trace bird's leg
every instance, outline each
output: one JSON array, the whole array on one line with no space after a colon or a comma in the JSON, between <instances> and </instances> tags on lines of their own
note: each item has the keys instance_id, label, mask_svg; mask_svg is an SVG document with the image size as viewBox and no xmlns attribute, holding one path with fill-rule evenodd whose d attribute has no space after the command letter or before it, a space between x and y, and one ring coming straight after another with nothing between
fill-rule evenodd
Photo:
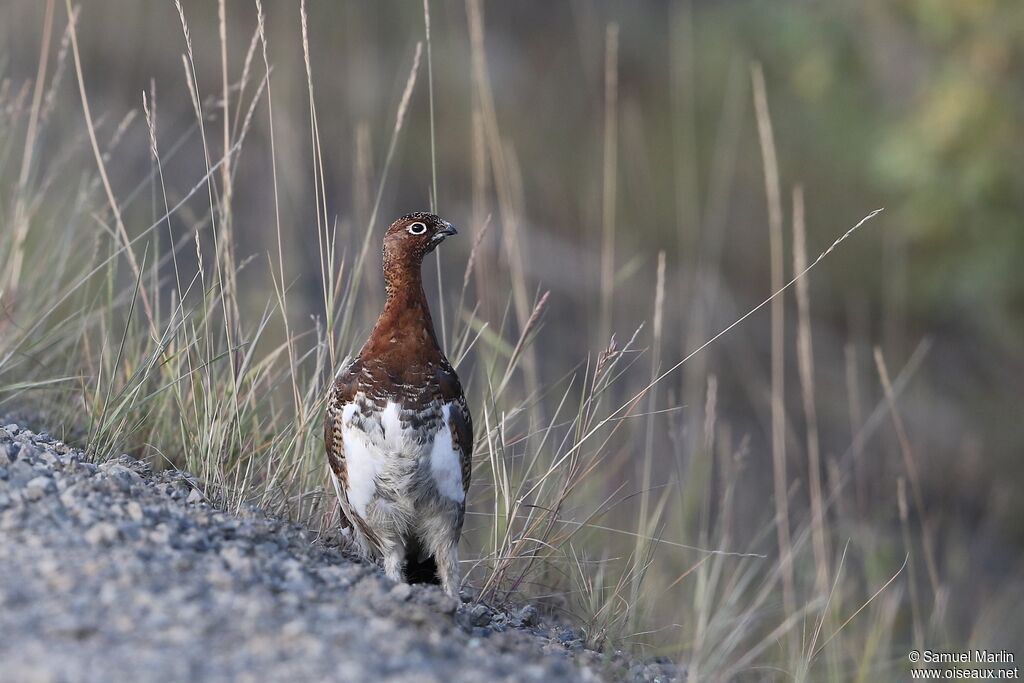
<instances>
[{"instance_id":1,"label":"bird's leg","mask_svg":"<svg viewBox=\"0 0 1024 683\"><path fill-rule=\"evenodd\" d=\"M458 563L458 550L456 542L445 542L435 549L434 556L438 574L443 590L449 595L458 599L461 585Z\"/></svg>"},{"instance_id":2,"label":"bird's leg","mask_svg":"<svg viewBox=\"0 0 1024 683\"><path fill-rule=\"evenodd\" d=\"M382 550L384 572L387 577L397 582L405 582L404 570L406 550L405 543L399 540L386 542Z\"/></svg>"}]
</instances>

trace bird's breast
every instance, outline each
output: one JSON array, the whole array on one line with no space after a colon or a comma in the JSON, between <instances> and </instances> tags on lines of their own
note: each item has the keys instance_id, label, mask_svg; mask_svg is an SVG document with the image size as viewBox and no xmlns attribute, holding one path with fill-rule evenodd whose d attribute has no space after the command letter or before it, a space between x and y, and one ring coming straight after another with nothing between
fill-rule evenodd
<instances>
[{"instance_id":1,"label":"bird's breast","mask_svg":"<svg viewBox=\"0 0 1024 683\"><path fill-rule=\"evenodd\" d=\"M353 510L362 517L366 516L368 507L378 498L404 499L421 497L419 487L431 488L444 497L459 503L464 502L460 457L455 448L449 424L450 405L438 400L408 407L392 399L381 405L361 395L342 409L342 433L347 471L347 495Z\"/></svg>"}]
</instances>

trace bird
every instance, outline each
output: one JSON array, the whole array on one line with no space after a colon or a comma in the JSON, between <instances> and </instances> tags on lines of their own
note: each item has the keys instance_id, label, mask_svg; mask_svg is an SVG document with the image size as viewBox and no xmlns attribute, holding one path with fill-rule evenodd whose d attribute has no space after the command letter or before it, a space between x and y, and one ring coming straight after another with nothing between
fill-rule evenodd
<instances>
[{"instance_id":1,"label":"bird","mask_svg":"<svg viewBox=\"0 0 1024 683\"><path fill-rule=\"evenodd\" d=\"M382 247L386 302L359 354L339 370L328 395L324 428L327 461L340 507L359 554L382 565L385 574L394 581L434 583L457 599L461 586L458 551L472 469L473 429L470 411L458 376L438 342L422 283L421 266L424 258L457 230L447 221L432 213L416 212L397 218L386 231Z\"/></svg>"}]
</instances>

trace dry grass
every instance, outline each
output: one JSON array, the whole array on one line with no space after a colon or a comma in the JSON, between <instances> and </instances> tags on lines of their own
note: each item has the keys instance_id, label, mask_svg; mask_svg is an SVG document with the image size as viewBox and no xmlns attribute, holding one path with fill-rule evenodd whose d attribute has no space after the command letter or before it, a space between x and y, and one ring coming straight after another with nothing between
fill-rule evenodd
<instances>
[{"instance_id":1,"label":"dry grass","mask_svg":"<svg viewBox=\"0 0 1024 683\"><path fill-rule=\"evenodd\" d=\"M680 359L666 358L667 310L678 303L667 283L673 259L660 251L651 281L650 326L613 336L618 161L617 26L605 31L600 298L601 350L555 377L540 378L537 342L551 300L527 275L521 166L515 146L501 133L488 70L482 5L466 0L473 114L469 138L474 240L459 292L450 276L437 315L450 356L469 385L477 429L476 464L465 538L467 581L487 601L534 597L583 624L591 644L666 653L688 663L691 680L731 680L738 676L876 680L902 670L903 590L911 594L913 643L942 644L945 592L910 435L900 416L899 398L922 358L916 353L894 379L876 350L882 400L868 412L867 393L852 350L846 364L852 444L844 457L824 459L820 447L808 273L878 211L869 214L809 263L802 190L793 192L793 278L784 277L781 185L763 73L753 68L753 100L763 157L769 210L771 283L763 300L717 331L698 313L689 329L689 348ZM429 3L424 0L424 41L408 48L410 66L379 165L372 158L366 124L357 126L355 212L332 205L316 97L316 47L304 1L293 18L301 27L304 74L275 72L262 6L251 39L236 42L219 2L218 46L192 45L187 14L179 3L184 68L194 115L190 132L202 138L202 173L185 189L166 187L164 166L180 149L161 129L155 89L141 99L152 171L119 200L106 173L121 135L92 114L70 0L65 1L66 38L49 75L54 2L49 2L32 98L7 92L0 129L5 146L25 135L20 165L1 158L2 206L15 228L1 234L0 406L32 406L86 444L97 460L125 451L192 472L209 498L228 508L254 504L329 532L336 523L336 505L326 487L320 423L327 382L359 342L373 311L365 291L377 264L370 255L387 213L385 190L395 153L411 117L424 54L433 131L433 61ZM771 307L770 413L773 513L754 531L738 529L739 486L753 456L748 437L720 419L723 386L700 365L702 352L767 306ZM307 175L312 177L321 315L302 320L295 312L297 274L289 269L287 223L281 210L273 83L304 76L308 100ZM887 412L892 416L914 507L908 506L902 478L897 491L903 539L891 547L850 537L863 510L864 449ZM269 167L275 252L249 257L236 230L236 183L243 163ZM83 123L68 139L69 159L55 164L34 156L69 51L77 83ZM785 396L784 297L796 285L797 352L806 436L795 439ZM677 382L682 369L690 382L682 394L694 405L683 458L664 457L661 417L682 411ZM716 267L723 239L719 230L698 259L690 293L697 297ZM208 100L195 57L195 49L218 51L219 95ZM484 262L482 245L490 224L503 245L507 278ZM266 158L241 157L255 118L266 116ZM703 221L712 228L720 223L724 191L713 183ZM722 140L728 140L744 110L736 98L723 106ZM147 189L153 198L154 220L146 223L125 211ZM254 269L271 285L257 304L239 280ZM437 143L431 134L431 202L437 204ZM791 475L804 441L809 482ZM923 557L929 583L919 586L914 566ZM66 188L69 200L45 201L57 188ZM26 268L46 255L47 268Z\"/></svg>"}]
</instances>

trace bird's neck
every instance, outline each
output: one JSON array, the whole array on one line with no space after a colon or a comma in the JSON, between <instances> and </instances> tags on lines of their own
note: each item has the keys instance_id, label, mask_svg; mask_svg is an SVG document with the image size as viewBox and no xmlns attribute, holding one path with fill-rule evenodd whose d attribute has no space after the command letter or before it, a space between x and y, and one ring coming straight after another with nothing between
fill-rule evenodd
<instances>
[{"instance_id":1,"label":"bird's neck","mask_svg":"<svg viewBox=\"0 0 1024 683\"><path fill-rule=\"evenodd\" d=\"M386 302L371 335L371 341L380 351L418 345L422 348L425 342L428 351L440 350L423 285L419 264L411 264L398 267L389 268L386 274Z\"/></svg>"}]
</instances>

